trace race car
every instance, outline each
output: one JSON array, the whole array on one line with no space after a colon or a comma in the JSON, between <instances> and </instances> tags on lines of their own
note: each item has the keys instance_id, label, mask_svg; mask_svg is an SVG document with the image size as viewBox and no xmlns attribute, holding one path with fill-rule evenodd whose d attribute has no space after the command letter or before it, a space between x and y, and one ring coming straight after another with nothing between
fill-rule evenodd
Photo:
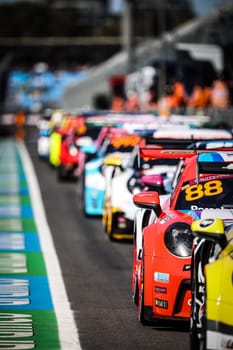
<instances>
[{"instance_id":1,"label":"race car","mask_svg":"<svg viewBox=\"0 0 233 350\"><path fill-rule=\"evenodd\" d=\"M38 128L37 147L37 154L39 158L47 160L49 155L49 151L50 137L52 130L51 119L52 111L48 110L45 110L38 122Z\"/></svg>"},{"instance_id":2,"label":"race car","mask_svg":"<svg viewBox=\"0 0 233 350\"><path fill-rule=\"evenodd\" d=\"M52 132L53 134L54 129L58 128L62 121L63 116L65 111L56 109L55 110L51 109L45 109L38 122L38 128L37 149L37 153L40 158L45 160L49 160L50 156L51 138Z\"/></svg>"},{"instance_id":3,"label":"race car","mask_svg":"<svg viewBox=\"0 0 233 350\"><path fill-rule=\"evenodd\" d=\"M123 166L120 158L113 155L106 157L104 161L105 165L117 168L121 167L116 177L106 176L106 187L104 201L104 207L102 219L102 223L106 232L111 240L133 239L133 231L135 212L136 208L132 200L132 195L143 190L143 188L154 189L162 195L171 191L171 181L178 161L170 159L171 160L153 159L147 158L138 160L138 147L135 147L129 159L129 162Z\"/></svg>"},{"instance_id":4,"label":"race car","mask_svg":"<svg viewBox=\"0 0 233 350\"><path fill-rule=\"evenodd\" d=\"M118 170L113 167L106 167L104 163L104 159L107 154L116 153L123 159L123 162L127 162L134 146L140 142L140 136L135 134L129 134L126 130L119 128L110 128L101 147L97 152L97 156L93 159L85 163L81 184L81 204L84 215L89 216L102 216L103 212L105 191L106 186L105 181L106 171L109 176L115 176Z\"/></svg>"},{"instance_id":5,"label":"race car","mask_svg":"<svg viewBox=\"0 0 233 350\"><path fill-rule=\"evenodd\" d=\"M229 215L222 215L221 210L219 213L219 218L212 218L210 214L208 218L194 221L191 226L192 231L195 237L192 251L191 284L192 294L190 332L190 350L210 350L229 349L233 348L233 282L232 278L233 266L233 199L232 197ZM229 185L232 180L228 179ZM233 196L231 188L231 197Z\"/></svg>"},{"instance_id":6,"label":"race car","mask_svg":"<svg viewBox=\"0 0 233 350\"><path fill-rule=\"evenodd\" d=\"M57 168L57 177L59 181L67 180L71 180L75 181L79 178L84 166L85 160L85 154L82 150L82 148L86 148L93 144L91 137L87 136L80 136L75 133L70 133L66 135L63 135L60 148L59 161Z\"/></svg>"},{"instance_id":7,"label":"race car","mask_svg":"<svg viewBox=\"0 0 233 350\"><path fill-rule=\"evenodd\" d=\"M51 151L51 162L57 169L57 176L59 180L78 180L81 176L83 172L85 163L95 157L98 150L102 145L107 134L111 128L110 120L109 125L105 125L103 118L107 118L107 112L87 111L83 111L75 115L68 115L57 130L55 130L51 138L52 139L51 144L55 143L55 147ZM114 125L113 120L112 123Z\"/></svg>"},{"instance_id":8,"label":"race car","mask_svg":"<svg viewBox=\"0 0 233 350\"><path fill-rule=\"evenodd\" d=\"M61 163L61 157L62 157L61 153L62 143L65 142L66 138L72 135L80 136L86 133L86 127L84 118L82 115L78 115L71 113L63 111L64 112L57 112L53 115L59 116L58 120L53 121L54 126L52 131L50 135L49 150L49 155L48 157L49 163L52 167L57 168ZM63 159L65 162L67 158L65 154ZM65 153L67 150L65 147L64 149Z\"/></svg>"},{"instance_id":9,"label":"race car","mask_svg":"<svg viewBox=\"0 0 233 350\"><path fill-rule=\"evenodd\" d=\"M105 178L106 184L102 222L105 231L108 235L110 239L133 239L133 232L134 220L136 208L132 201L132 197L136 192L140 192L145 185L141 182L142 175L152 175L152 177L147 178L147 187L151 189L152 187L161 194L172 192L171 183L176 167L178 160L170 158L148 159L137 159L138 148L136 148L125 167L122 166L121 158L109 156L105 158L104 163L113 167L122 168L116 177L109 176ZM157 145L158 148L168 148L173 147L177 149L191 148L195 149L212 147L229 147L233 146L233 141L229 139L218 139L214 141L210 140L202 140L209 137L208 129L203 136L203 129L200 129L200 135L197 131L193 136L193 129L186 129L183 133L188 138L174 139L174 126L170 135L166 130L166 138L145 137L141 140L140 145L143 143L148 147ZM231 134L217 130L217 135L225 136L229 137ZM153 180L153 175L157 175L157 177ZM158 175L162 175L159 180ZM201 141L197 138L200 137Z\"/></svg>"},{"instance_id":10,"label":"race car","mask_svg":"<svg viewBox=\"0 0 233 350\"><path fill-rule=\"evenodd\" d=\"M232 148L227 151L189 150L164 150L140 149L143 157L176 157L181 159L173 185L173 190L171 194L159 196L158 192L150 191L144 191L133 196L133 202L140 209L136 216L134 238L134 254L132 274L132 297L138 308L138 319L142 324L161 319L186 320L190 319L191 295L191 256L193 237L190 226L194 220L211 215L219 215L217 209L221 209L222 216L229 210L225 209L232 203L232 196L231 192L233 177L233 152Z\"/></svg>"}]
</instances>

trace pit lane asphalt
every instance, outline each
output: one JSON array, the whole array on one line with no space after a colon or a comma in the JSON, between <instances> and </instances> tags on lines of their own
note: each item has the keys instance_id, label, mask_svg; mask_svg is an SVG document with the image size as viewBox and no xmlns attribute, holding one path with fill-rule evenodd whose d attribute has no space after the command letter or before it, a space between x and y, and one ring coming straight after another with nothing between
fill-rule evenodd
<instances>
[{"instance_id":1,"label":"pit lane asphalt","mask_svg":"<svg viewBox=\"0 0 233 350\"><path fill-rule=\"evenodd\" d=\"M182 323L175 326L171 324L156 326L142 326L137 320L137 310L131 299L131 273L133 252L131 243L110 242L103 230L100 219L85 218L80 208L80 197L78 191L78 183L62 183L57 180L55 169L51 168L48 163L38 158L36 150L37 129L31 128L27 131L25 142L33 163L38 179L48 222L53 238L61 268L67 293L78 329L81 346L83 350L158 350L169 350L175 348L179 350L189 349L188 325Z\"/></svg>"}]
</instances>

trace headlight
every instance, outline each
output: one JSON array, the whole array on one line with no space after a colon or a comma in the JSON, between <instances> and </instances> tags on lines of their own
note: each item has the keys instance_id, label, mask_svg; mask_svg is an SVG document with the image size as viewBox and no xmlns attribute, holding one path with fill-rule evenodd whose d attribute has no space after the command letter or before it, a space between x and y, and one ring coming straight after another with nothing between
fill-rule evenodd
<instances>
[{"instance_id":1,"label":"headlight","mask_svg":"<svg viewBox=\"0 0 233 350\"><path fill-rule=\"evenodd\" d=\"M180 257L187 257L191 256L191 252L192 246L193 236L189 225L185 223L175 223L168 228L165 234L165 244L168 250L173 254Z\"/></svg>"}]
</instances>

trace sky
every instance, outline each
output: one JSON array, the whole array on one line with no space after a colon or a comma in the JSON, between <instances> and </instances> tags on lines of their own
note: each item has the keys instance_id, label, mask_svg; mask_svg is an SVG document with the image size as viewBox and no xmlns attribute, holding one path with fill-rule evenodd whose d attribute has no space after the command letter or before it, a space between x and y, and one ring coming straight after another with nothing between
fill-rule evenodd
<instances>
[{"instance_id":1,"label":"sky","mask_svg":"<svg viewBox=\"0 0 233 350\"><path fill-rule=\"evenodd\" d=\"M232 0L189 0L192 4L194 9L198 15L204 15L211 11L214 7L232 3ZM122 11L124 0L108 0L109 2L109 9L114 13L119 13ZM0 0L0 4L14 3L22 1L23 0ZM27 0L26 1L36 2L39 0Z\"/></svg>"},{"instance_id":2,"label":"sky","mask_svg":"<svg viewBox=\"0 0 233 350\"><path fill-rule=\"evenodd\" d=\"M204 15L211 11L214 7L232 3L232 1L228 0L190 0L193 5L194 10L199 14L202 15Z\"/></svg>"},{"instance_id":3,"label":"sky","mask_svg":"<svg viewBox=\"0 0 233 350\"><path fill-rule=\"evenodd\" d=\"M209 13L214 7L232 3L232 0L188 0L192 3L193 7L193 8L198 15L205 15ZM112 12L118 13L121 12L121 8L122 10L124 0L109 0L109 8L110 8ZM183 0L179 0L181 1Z\"/></svg>"}]
</instances>

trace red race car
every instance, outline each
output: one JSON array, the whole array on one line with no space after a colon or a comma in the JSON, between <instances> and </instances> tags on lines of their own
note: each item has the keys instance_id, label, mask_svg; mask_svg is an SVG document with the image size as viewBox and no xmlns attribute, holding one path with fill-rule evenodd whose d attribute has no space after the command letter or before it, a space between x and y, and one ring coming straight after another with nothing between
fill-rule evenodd
<instances>
[{"instance_id":1,"label":"red race car","mask_svg":"<svg viewBox=\"0 0 233 350\"><path fill-rule=\"evenodd\" d=\"M191 293L191 282L190 278L191 254L193 239L190 226L194 220L211 215L212 219L216 208L216 215L219 215L219 208L222 215L226 216L232 203L233 167L233 149L228 151L204 150L172 150L140 149L141 157L181 158L173 184L173 192L169 195L161 196L155 191L145 191L133 196L133 200L136 206L141 208L136 212L134 238L134 256L132 278L132 289L133 299L138 308L138 320L144 324L158 319L185 320L190 319Z\"/></svg>"}]
</instances>

